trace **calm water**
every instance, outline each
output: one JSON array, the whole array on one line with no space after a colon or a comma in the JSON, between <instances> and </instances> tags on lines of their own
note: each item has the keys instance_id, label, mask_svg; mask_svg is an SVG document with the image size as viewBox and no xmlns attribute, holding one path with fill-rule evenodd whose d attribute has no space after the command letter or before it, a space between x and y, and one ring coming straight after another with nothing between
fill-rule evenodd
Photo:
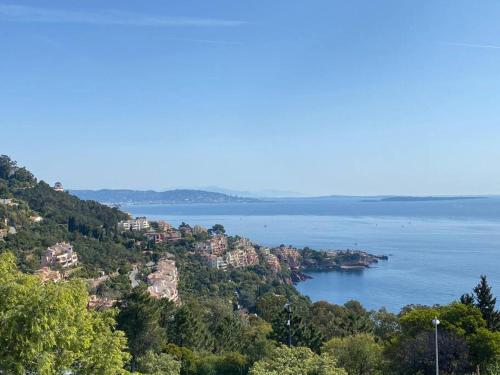
<instances>
[{"instance_id":1,"label":"calm water","mask_svg":"<svg viewBox=\"0 0 500 375\"><path fill-rule=\"evenodd\" d=\"M384 306L393 311L398 311L402 306L412 303L425 304L448 303L471 289L477 282L480 274L487 274L495 292L500 294L500 198L473 200L420 202L363 202L357 198L342 198L310 200L283 200L262 203L240 204L139 205L122 207L134 215L144 215L152 219L164 219L177 225L181 222L211 226L216 223L222 223L229 233L243 235L262 245L275 246L283 243L301 247L307 246L318 249L361 249L377 254L389 254L390 259L362 272L335 272L311 274L313 279L297 285L298 290L307 295L314 301L325 300L335 303L343 303L350 299L357 299L370 309Z\"/></svg>"}]
</instances>

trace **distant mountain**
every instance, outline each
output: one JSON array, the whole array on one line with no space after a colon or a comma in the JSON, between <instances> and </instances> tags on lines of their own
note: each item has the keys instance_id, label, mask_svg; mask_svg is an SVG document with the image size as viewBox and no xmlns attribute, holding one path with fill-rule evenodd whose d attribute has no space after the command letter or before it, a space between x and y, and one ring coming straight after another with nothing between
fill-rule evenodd
<instances>
[{"instance_id":1,"label":"distant mountain","mask_svg":"<svg viewBox=\"0 0 500 375\"><path fill-rule=\"evenodd\" d=\"M185 203L219 203L242 202L254 202L258 199L242 197L215 192L211 192L202 190L180 189L170 190L159 192L150 190L146 191L118 189L102 189L100 190L71 190L71 194L75 195L81 199L109 203L170 203L174 204Z\"/></svg>"}]
</instances>

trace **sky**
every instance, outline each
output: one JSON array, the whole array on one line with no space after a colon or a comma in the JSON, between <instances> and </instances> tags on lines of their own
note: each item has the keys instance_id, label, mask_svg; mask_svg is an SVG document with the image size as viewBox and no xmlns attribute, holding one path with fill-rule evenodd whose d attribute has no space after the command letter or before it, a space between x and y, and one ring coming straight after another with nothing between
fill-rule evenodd
<instances>
[{"instance_id":1,"label":"sky","mask_svg":"<svg viewBox=\"0 0 500 375\"><path fill-rule=\"evenodd\" d=\"M497 0L339 1L335 0L167 1L40 0L0 2L0 153L9 155L47 182L61 181L67 188L122 188L163 190L169 188L215 186L246 191L275 189L313 195L369 195L386 194L413 195L500 194L500 4Z\"/></svg>"}]
</instances>

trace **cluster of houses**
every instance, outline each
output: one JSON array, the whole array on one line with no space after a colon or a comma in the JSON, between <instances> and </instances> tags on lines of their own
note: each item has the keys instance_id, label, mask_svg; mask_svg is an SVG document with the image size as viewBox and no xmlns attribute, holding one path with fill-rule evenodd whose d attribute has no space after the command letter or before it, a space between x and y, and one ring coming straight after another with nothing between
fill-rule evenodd
<instances>
[{"instance_id":1,"label":"cluster of houses","mask_svg":"<svg viewBox=\"0 0 500 375\"><path fill-rule=\"evenodd\" d=\"M256 251L256 247L248 239L242 238L238 238L233 245L231 250L228 249L228 240L226 236L222 235L217 235L204 241L200 242L195 245L195 253L199 254L208 266L211 268L226 270L230 267L237 268L241 268L259 264L259 257Z\"/></svg>"},{"instance_id":2,"label":"cluster of houses","mask_svg":"<svg viewBox=\"0 0 500 375\"><path fill-rule=\"evenodd\" d=\"M273 272L277 273L281 271L281 266L280 262L278 258L275 254L271 253L270 249L266 247L262 247L264 248L260 248L260 251L264 260L266 264Z\"/></svg>"},{"instance_id":3,"label":"cluster of houses","mask_svg":"<svg viewBox=\"0 0 500 375\"><path fill-rule=\"evenodd\" d=\"M280 246L280 247L273 249L273 253L278 257L280 261L287 263L291 268L296 268L300 266L300 262L301 256L298 250L292 247Z\"/></svg>"},{"instance_id":4,"label":"cluster of houses","mask_svg":"<svg viewBox=\"0 0 500 375\"><path fill-rule=\"evenodd\" d=\"M153 242L156 244L166 242L170 243L174 243L182 239L182 232L174 228L168 223L164 221L160 221L157 223L158 227L158 231L149 231L144 234L149 242Z\"/></svg>"},{"instance_id":5,"label":"cluster of houses","mask_svg":"<svg viewBox=\"0 0 500 375\"><path fill-rule=\"evenodd\" d=\"M178 273L175 262L167 256L159 260L156 265L155 271L149 274L147 278L149 294L154 298L159 299L168 299L169 301L178 302L179 299L177 286L178 284Z\"/></svg>"}]
</instances>

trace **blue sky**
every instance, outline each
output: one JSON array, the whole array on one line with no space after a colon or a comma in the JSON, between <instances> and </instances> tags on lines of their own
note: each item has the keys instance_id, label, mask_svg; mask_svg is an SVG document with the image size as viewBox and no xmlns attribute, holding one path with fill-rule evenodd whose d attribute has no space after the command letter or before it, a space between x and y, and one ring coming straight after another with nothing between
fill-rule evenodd
<instances>
[{"instance_id":1,"label":"blue sky","mask_svg":"<svg viewBox=\"0 0 500 375\"><path fill-rule=\"evenodd\" d=\"M28 1L0 2L0 153L7 154L48 182L60 180L70 188L153 188L217 186L241 190L279 189L312 194L500 194L500 1L333 1L163 1Z\"/></svg>"}]
</instances>

